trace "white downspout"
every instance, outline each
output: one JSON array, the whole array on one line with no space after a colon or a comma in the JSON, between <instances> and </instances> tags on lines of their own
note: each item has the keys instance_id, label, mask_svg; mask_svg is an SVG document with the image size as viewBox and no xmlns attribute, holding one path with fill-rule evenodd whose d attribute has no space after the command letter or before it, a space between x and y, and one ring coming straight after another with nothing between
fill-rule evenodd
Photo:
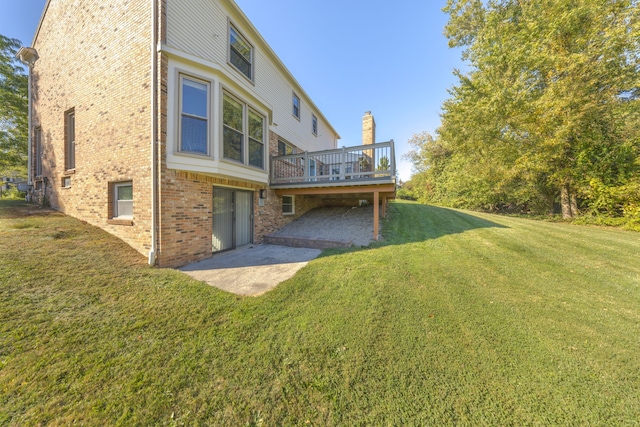
<instances>
[{"instance_id":1,"label":"white downspout","mask_svg":"<svg viewBox=\"0 0 640 427\"><path fill-rule=\"evenodd\" d=\"M28 67L28 185L31 186L33 182L33 176L32 165L33 161L32 154L32 140L33 136L32 125L32 67L38 59L37 51L33 48L29 47L21 47L17 53L16 56L20 61Z\"/></svg>"},{"instance_id":2,"label":"white downspout","mask_svg":"<svg viewBox=\"0 0 640 427\"><path fill-rule=\"evenodd\" d=\"M151 78L152 80L151 89L151 184L151 247L148 257L148 263L153 266L156 262L157 244L156 239L157 233L157 217L158 192L157 144L157 31L158 25L157 0L151 0L152 5L151 46Z\"/></svg>"},{"instance_id":3,"label":"white downspout","mask_svg":"<svg viewBox=\"0 0 640 427\"><path fill-rule=\"evenodd\" d=\"M28 129L28 186L31 187L32 183L32 176L33 174L32 165L33 160L32 155L33 144L32 123L32 70L31 65L33 64L28 64Z\"/></svg>"}]
</instances>

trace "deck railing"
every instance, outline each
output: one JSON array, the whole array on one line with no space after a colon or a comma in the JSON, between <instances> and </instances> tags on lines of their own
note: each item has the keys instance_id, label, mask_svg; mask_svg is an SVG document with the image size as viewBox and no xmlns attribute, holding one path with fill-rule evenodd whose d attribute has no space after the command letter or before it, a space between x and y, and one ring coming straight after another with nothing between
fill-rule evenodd
<instances>
[{"instance_id":1,"label":"deck railing","mask_svg":"<svg viewBox=\"0 0 640 427\"><path fill-rule=\"evenodd\" d=\"M351 182L355 184L365 181L393 180L396 174L394 143L393 140L387 142L330 150L311 152L305 152L280 156L271 157L270 178L272 184L318 183L336 181Z\"/></svg>"}]
</instances>

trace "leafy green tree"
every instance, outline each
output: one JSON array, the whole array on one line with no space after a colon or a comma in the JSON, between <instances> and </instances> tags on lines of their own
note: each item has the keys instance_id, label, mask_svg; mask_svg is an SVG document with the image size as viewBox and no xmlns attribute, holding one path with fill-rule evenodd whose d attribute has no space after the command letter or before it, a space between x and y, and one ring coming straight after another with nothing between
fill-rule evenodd
<instances>
[{"instance_id":1,"label":"leafy green tree","mask_svg":"<svg viewBox=\"0 0 640 427\"><path fill-rule=\"evenodd\" d=\"M594 179L608 187L624 186L638 175L640 72L640 5L638 0L620 0L603 2L598 0L489 0L449 0L445 11L451 16L445 31L452 47L462 47L471 67L467 75L457 72L460 82L451 92L451 98L445 102L442 125L437 136L452 154L438 172L432 172L453 196L453 202L471 207L486 207L493 204L525 207L550 208L559 200L565 218L577 215L579 198L589 205L588 191Z\"/></svg>"},{"instance_id":2,"label":"leafy green tree","mask_svg":"<svg viewBox=\"0 0 640 427\"><path fill-rule=\"evenodd\" d=\"M18 40L8 38L0 34L0 175L13 175L26 176L27 169L28 147L28 77L24 70L16 61L15 56L21 44Z\"/></svg>"},{"instance_id":3,"label":"leafy green tree","mask_svg":"<svg viewBox=\"0 0 640 427\"><path fill-rule=\"evenodd\" d=\"M385 171L389 170L390 166L389 158L386 156L382 156L379 160L377 170L380 171Z\"/></svg>"}]
</instances>

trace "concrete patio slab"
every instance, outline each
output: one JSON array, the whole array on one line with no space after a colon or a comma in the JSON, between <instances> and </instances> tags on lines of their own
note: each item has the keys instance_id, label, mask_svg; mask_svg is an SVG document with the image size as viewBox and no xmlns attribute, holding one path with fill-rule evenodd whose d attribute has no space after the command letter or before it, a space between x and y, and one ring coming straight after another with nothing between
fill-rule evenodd
<instances>
[{"instance_id":1,"label":"concrete patio slab","mask_svg":"<svg viewBox=\"0 0 640 427\"><path fill-rule=\"evenodd\" d=\"M179 269L194 278L205 282L222 290L240 295L254 296L261 295L291 277L311 260L319 256L322 251L317 249L298 248L264 244L260 245L249 245L230 251L214 255L213 257L196 263L190 264Z\"/></svg>"}]
</instances>

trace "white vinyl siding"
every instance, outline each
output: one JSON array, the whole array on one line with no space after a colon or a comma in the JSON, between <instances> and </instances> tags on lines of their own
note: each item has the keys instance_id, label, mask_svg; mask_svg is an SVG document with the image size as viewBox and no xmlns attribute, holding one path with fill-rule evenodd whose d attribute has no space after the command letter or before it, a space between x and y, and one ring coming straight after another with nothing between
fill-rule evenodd
<instances>
[{"instance_id":1,"label":"white vinyl siding","mask_svg":"<svg viewBox=\"0 0 640 427\"><path fill-rule=\"evenodd\" d=\"M271 110L265 131L270 128L280 136L294 144L304 151L312 151L337 148L336 133L291 77L283 71L282 66L266 49L260 37L254 31L234 9L216 1L194 0L167 0L167 42L162 46L170 52L170 64L178 62L180 68L187 68L187 64L200 63L198 75L211 74L210 79L223 82L225 86L260 110L261 114L266 114L266 109ZM228 60L229 45L228 32L230 22L252 46L253 82L248 81ZM309 133L312 111L316 111L318 121L317 138L309 138ZM292 115L292 92L300 97L300 121ZM214 121L214 135L221 133ZM218 105L222 98L214 98L214 105ZM248 100L248 93L253 99ZM181 56L187 60L182 62Z\"/></svg>"}]
</instances>

